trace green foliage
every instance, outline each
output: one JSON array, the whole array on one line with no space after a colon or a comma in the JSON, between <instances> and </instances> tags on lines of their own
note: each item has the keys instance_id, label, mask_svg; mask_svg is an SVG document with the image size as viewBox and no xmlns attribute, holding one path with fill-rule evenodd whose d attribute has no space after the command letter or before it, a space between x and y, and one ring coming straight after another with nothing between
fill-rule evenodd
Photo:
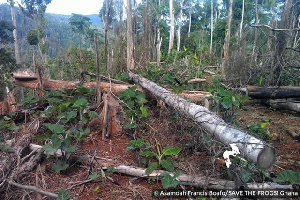
<instances>
[{"instance_id":1,"label":"green foliage","mask_svg":"<svg viewBox=\"0 0 300 200\"><path fill-rule=\"evenodd\" d=\"M140 91L136 90L137 86L133 86L124 91L120 92L119 97L119 98L123 100L125 104L123 105L125 108L126 118L131 121L125 123L125 127L129 128L133 128L133 129L139 126L142 126L142 119L148 117L149 113L148 112L148 107L145 105L147 102L145 95L145 94Z\"/></svg>"},{"instance_id":2,"label":"green foliage","mask_svg":"<svg viewBox=\"0 0 300 200\"><path fill-rule=\"evenodd\" d=\"M295 184L300 185L300 172L298 172L290 170L287 170L280 172L276 178L273 180L276 182L287 182L291 184Z\"/></svg>"},{"instance_id":3,"label":"green foliage","mask_svg":"<svg viewBox=\"0 0 300 200\"><path fill-rule=\"evenodd\" d=\"M214 79L212 84L206 87L207 91L212 93L213 97L208 97L208 99L211 99L213 103L212 106L212 110L218 113L222 113L222 118L228 123L232 123L233 121L234 115L237 109L242 107L242 103L250 99L248 96L244 96L244 97L234 93L231 91L222 87L220 82L216 79Z\"/></svg>"},{"instance_id":4,"label":"green foliage","mask_svg":"<svg viewBox=\"0 0 300 200\"><path fill-rule=\"evenodd\" d=\"M66 170L69 166L70 165L61 160L57 160L56 162L51 165L52 169L57 173L61 173L59 172Z\"/></svg>"},{"instance_id":5,"label":"green foliage","mask_svg":"<svg viewBox=\"0 0 300 200\"><path fill-rule=\"evenodd\" d=\"M59 190L59 192L57 200L69 200L70 199L70 195L69 194L66 190L62 188L62 189Z\"/></svg>"},{"instance_id":6,"label":"green foliage","mask_svg":"<svg viewBox=\"0 0 300 200\"><path fill-rule=\"evenodd\" d=\"M168 188L174 188L176 187L181 183L175 179L178 178L180 176L181 172L179 171L178 170L174 176L172 176L168 173L164 173L159 176L162 176L163 177L161 181L163 186L163 188L167 189Z\"/></svg>"},{"instance_id":7,"label":"green foliage","mask_svg":"<svg viewBox=\"0 0 300 200\"><path fill-rule=\"evenodd\" d=\"M90 177L88 178L92 179L96 179L101 176L97 173L99 172L94 172L88 176Z\"/></svg>"},{"instance_id":8,"label":"green foliage","mask_svg":"<svg viewBox=\"0 0 300 200\"><path fill-rule=\"evenodd\" d=\"M15 123L14 123L12 118L6 116L5 115L1 121L0 119L0 130L18 131L20 128L20 126L16 126Z\"/></svg>"},{"instance_id":9,"label":"green foliage","mask_svg":"<svg viewBox=\"0 0 300 200\"><path fill-rule=\"evenodd\" d=\"M39 41L39 31L36 29L30 29L32 30L28 30L30 31L28 32L26 37L28 44L33 45L38 45Z\"/></svg>"},{"instance_id":10,"label":"green foliage","mask_svg":"<svg viewBox=\"0 0 300 200\"><path fill-rule=\"evenodd\" d=\"M270 125L269 121L267 119L265 122L261 123L252 123L250 126L249 130L251 133L255 133L259 134L262 139L270 139L272 138L272 134L267 130L265 129L267 125Z\"/></svg>"},{"instance_id":11,"label":"green foliage","mask_svg":"<svg viewBox=\"0 0 300 200\"><path fill-rule=\"evenodd\" d=\"M177 147L171 147L167 146L164 148L156 141L156 151L150 150L152 147L147 143L143 140L131 140L131 142L126 144L129 146L125 149L128 151L140 151L139 155L143 157L142 161L145 165L146 164L147 158L151 158L153 157L158 161L156 162L150 162L148 163L148 167L146 169L146 173L147 175L151 173L156 169L160 167L169 171L173 172L174 170L174 166L172 161L170 158L170 156L179 154L181 150L181 148Z\"/></svg>"},{"instance_id":12,"label":"green foliage","mask_svg":"<svg viewBox=\"0 0 300 200\"><path fill-rule=\"evenodd\" d=\"M15 151L8 145L3 144L5 143L0 142L0 151L2 151L8 153L12 153Z\"/></svg>"}]
</instances>

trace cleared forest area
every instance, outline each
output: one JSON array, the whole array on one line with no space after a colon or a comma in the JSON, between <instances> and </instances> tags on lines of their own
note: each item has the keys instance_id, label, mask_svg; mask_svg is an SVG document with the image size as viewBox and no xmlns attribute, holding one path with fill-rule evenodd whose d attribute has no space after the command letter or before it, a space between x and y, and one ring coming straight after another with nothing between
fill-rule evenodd
<instances>
[{"instance_id":1,"label":"cleared forest area","mask_svg":"<svg viewBox=\"0 0 300 200\"><path fill-rule=\"evenodd\" d=\"M14 0L0 8L4 10L2 19L11 14L11 22L0 20L0 70L0 138L0 199L135 199L172 198L176 199L255 198L300 198L300 107L299 26L300 2L291 0L279 1L255 1L233 0L225 1L203 0L137 1L105 0L99 14L103 27L91 24L90 17L74 13L66 21L60 22L49 32L46 22L59 19L55 14L47 15L46 10L51 1L25 1L16 8ZM19 19L33 20L35 27L19 26L20 21L16 21L15 10ZM60 36L66 27L70 38ZM58 34L53 41L53 32Z\"/></svg>"}]
</instances>

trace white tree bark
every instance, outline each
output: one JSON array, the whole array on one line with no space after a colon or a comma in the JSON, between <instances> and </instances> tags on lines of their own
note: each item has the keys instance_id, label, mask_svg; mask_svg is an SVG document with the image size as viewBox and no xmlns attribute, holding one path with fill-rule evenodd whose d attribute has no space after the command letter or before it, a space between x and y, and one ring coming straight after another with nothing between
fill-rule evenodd
<instances>
[{"instance_id":1,"label":"white tree bark","mask_svg":"<svg viewBox=\"0 0 300 200\"><path fill-rule=\"evenodd\" d=\"M250 161L257 164L257 166L263 169L267 169L273 165L275 161L275 149L267 145L262 141L246 133L236 129L225 123L224 120L212 113L206 108L193 103L189 102L182 98L150 81L136 74L129 72L129 76L133 79L133 81L163 100L165 103L181 113L185 115L206 129L211 136L213 138L223 143L228 145L234 143L237 145L241 153L241 156Z\"/></svg>"},{"instance_id":2,"label":"white tree bark","mask_svg":"<svg viewBox=\"0 0 300 200\"><path fill-rule=\"evenodd\" d=\"M212 54L212 50L213 36L213 23L214 25L213 20L213 0L211 0L211 25L210 40L210 56Z\"/></svg>"},{"instance_id":3,"label":"white tree bark","mask_svg":"<svg viewBox=\"0 0 300 200\"><path fill-rule=\"evenodd\" d=\"M160 66L161 53L160 48L161 50L162 39L160 35L160 29L159 25L161 20L161 11L159 10L159 13L157 17L157 21L158 25L157 30L157 42L156 46L157 56L157 66ZM161 2L159 1L161 0L157 1L160 3L158 5L160 9Z\"/></svg>"},{"instance_id":4,"label":"white tree bark","mask_svg":"<svg viewBox=\"0 0 300 200\"><path fill-rule=\"evenodd\" d=\"M14 6L15 2L12 0L9 1L11 8L11 12L12 22L14 27L13 31L14 43L15 55L16 63L19 64L21 63L20 57L18 44L17 29L16 19Z\"/></svg>"},{"instance_id":5,"label":"white tree bark","mask_svg":"<svg viewBox=\"0 0 300 200\"><path fill-rule=\"evenodd\" d=\"M183 4L184 0L180 0L180 10L179 19L179 23L177 33L177 51L181 50L180 49L181 38L181 34L182 18L182 14Z\"/></svg>"},{"instance_id":6,"label":"white tree bark","mask_svg":"<svg viewBox=\"0 0 300 200\"><path fill-rule=\"evenodd\" d=\"M173 0L170 0L170 16L171 20L170 25L170 30L169 43L168 54L170 54L171 50L173 47L174 42L175 26L175 20L174 13Z\"/></svg>"},{"instance_id":7,"label":"white tree bark","mask_svg":"<svg viewBox=\"0 0 300 200\"><path fill-rule=\"evenodd\" d=\"M133 33L132 16L132 11L131 0L127 0L127 69L129 69L130 70L135 68L134 57L134 50Z\"/></svg>"},{"instance_id":8,"label":"white tree bark","mask_svg":"<svg viewBox=\"0 0 300 200\"><path fill-rule=\"evenodd\" d=\"M244 17L244 4L245 4L244 0L242 2L242 13L240 25L239 30L239 37L241 40L242 36L242 32Z\"/></svg>"}]
</instances>

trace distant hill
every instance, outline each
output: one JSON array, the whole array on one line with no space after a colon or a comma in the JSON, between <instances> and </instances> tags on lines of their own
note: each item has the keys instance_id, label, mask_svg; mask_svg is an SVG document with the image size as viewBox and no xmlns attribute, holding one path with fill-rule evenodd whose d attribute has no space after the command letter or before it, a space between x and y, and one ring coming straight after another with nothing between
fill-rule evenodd
<instances>
[{"instance_id":1,"label":"distant hill","mask_svg":"<svg viewBox=\"0 0 300 200\"><path fill-rule=\"evenodd\" d=\"M71 29L68 20L72 15L65 15L49 13L46 13L46 25L44 31L47 39L47 43L46 47L47 55L51 57L56 57L61 54L62 50L72 45L78 46L78 36ZM29 45L26 40L26 36L29 30L35 28L35 22L31 19L23 15L19 7L15 7L16 18L17 22L17 27L19 42L19 48L22 61L24 61L27 63L32 63L32 56L35 47ZM10 7L8 4L0 4L0 20L6 20L11 22L11 18ZM103 24L97 14L87 15L91 20L93 28L102 29ZM90 44L86 44L87 47Z\"/></svg>"}]
</instances>

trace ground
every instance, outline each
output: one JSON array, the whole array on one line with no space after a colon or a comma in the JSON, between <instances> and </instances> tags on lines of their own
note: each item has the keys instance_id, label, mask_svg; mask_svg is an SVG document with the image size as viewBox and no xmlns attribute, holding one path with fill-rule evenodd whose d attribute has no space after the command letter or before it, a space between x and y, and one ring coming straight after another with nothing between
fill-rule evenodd
<instances>
[{"instance_id":1,"label":"ground","mask_svg":"<svg viewBox=\"0 0 300 200\"><path fill-rule=\"evenodd\" d=\"M30 185L37 185L44 190L57 193L60 188L65 188L74 199L152 199L152 191L156 189L162 189L161 183L155 179L133 177L105 171L106 178L100 177L90 182L84 183L88 178L89 171L93 172L98 171L101 163L109 160L116 165L123 164L128 165L139 166L134 152L125 150L130 140L125 129L122 133L112 136L104 141L101 139L101 135L97 132L92 132L90 136L84 140L83 144L79 148L77 155L89 155L91 159L94 155L96 161L94 166L88 164L78 163L74 163L67 171L62 174L58 174L52 171L49 162L46 158L36 170L24 177L19 183ZM202 131L200 127L192 128L192 123L184 117L179 115L174 111L170 110L163 105L151 105L151 111L149 119L145 120L145 128L136 133L136 137L142 138L147 141L154 147L156 138L162 146L182 147L182 151L177 157L173 157L175 167L183 173L190 174L209 175L216 178L229 179L235 179L229 176L225 166L218 163L218 159L221 158L225 148L213 142L208 145L200 133ZM285 169L291 169L299 172L300 150L300 143L292 138L284 129L289 128L300 134L300 115L286 111L278 111L270 109L262 104L257 100L250 100L245 102L244 109L239 109L235 118L235 124L239 124L241 130L248 131L250 126L256 123L261 123L268 119L270 124L266 126L266 130L273 134L273 138L266 141L276 148L277 160L275 164L268 172L276 174ZM18 189L13 187L9 187L6 192L6 199L38 199L35 193ZM192 145L186 145L192 141Z\"/></svg>"}]
</instances>

